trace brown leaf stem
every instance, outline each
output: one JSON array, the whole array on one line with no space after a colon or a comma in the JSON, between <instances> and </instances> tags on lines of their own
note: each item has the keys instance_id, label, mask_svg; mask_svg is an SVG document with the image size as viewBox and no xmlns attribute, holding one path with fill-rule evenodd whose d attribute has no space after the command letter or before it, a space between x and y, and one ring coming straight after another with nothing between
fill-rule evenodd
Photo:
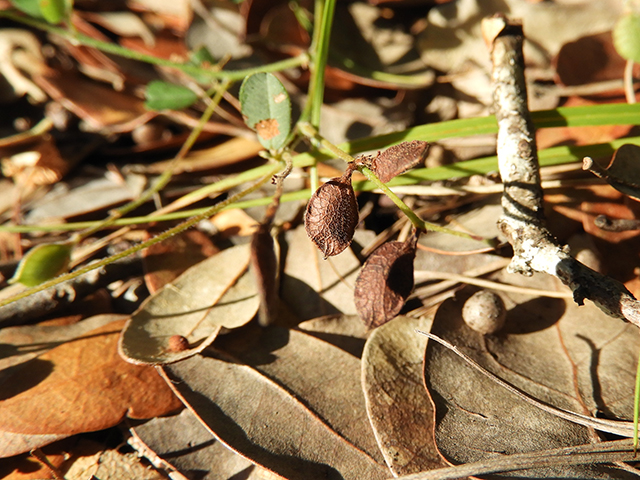
<instances>
[{"instance_id":1,"label":"brown leaf stem","mask_svg":"<svg viewBox=\"0 0 640 480\"><path fill-rule=\"evenodd\" d=\"M523 38L522 25L508 21L504 16L494 16L483 21L483 30L495 32L491 36L492 79L494 86L494 106L499 127L497 151L500 172L504 185L502 201L503 213L498 223L500 230L513 246L514 256L508 268L510 272L532 275L534 271L547 273L555 276L571 289L576 303L582 305L585 299L589 299L610 316L625 319L640 327L640 304L622 283L592 270L576 260L570 255L566 246L562 246L547 229L543 211L543 200L534 130L527 104L527 94L524 76L524 63L522 51Z\"/></svg>"}]
</instances>

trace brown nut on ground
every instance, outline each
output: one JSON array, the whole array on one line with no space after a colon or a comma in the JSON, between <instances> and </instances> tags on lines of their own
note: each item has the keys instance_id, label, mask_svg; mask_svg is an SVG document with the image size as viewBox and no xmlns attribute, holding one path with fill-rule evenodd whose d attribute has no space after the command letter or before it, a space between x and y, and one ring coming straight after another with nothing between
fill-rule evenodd
<instances>
[{"instance_id":1,"label":"brown nut on ground","mask_svg":"<svg viewBox=\"0 0 640 480\"><path fill-rule=\"evenodd\" d=\"M477 292L468 299L463 306L462 315L463 319L468 326L474 330L484 335L493 334L500 330L504 326L506 319L506 308L501 297L493 292L485 290L482 290Z\"/></svg>"}]
</instances>

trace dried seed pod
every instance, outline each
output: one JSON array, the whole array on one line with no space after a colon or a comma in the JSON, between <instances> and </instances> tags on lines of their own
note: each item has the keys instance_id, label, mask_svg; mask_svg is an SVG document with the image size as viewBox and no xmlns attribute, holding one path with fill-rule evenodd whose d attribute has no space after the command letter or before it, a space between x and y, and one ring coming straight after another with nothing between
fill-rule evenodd
<instances>
[{"instance_id":1,"label":"dried seed pod","mask_svg":"<svg viewBox=\"0 0 640 480\"><path fill-rule=\"evenodd\" d=\"M276 250L276 244L270 232L270 224L261 224L253 235L251 243L251 253L250 258L251 266L251 270L257 285L260 298L260 305L258 321L261 326L267 326L271 324L274 319L278 309L279 299L278 290L279 286L278 263L278 256Z\"/></svg>"},{"instance_id":2,"label":"dried seed pod","mask_svg":"<svg viewBox=\"0 0 640 480\"><path fill-rule=\"evenodd\" d=\"M484 335L492 334L498 331L504 326L506 319L506 308L501 297L495 293L487 290L480 290L470 297L465 303L463 307L462 314L463 319L468 326L474 330Z\"/></svg>"},{"instance_id":3,"label":"dried seed pod","mask_svg":"<svg viewBox=\"0 0 640 480\"><path fill-rule=\"evenodd\" d=\"M318 188L309 201L304 218L305 228L308 236L322 252L325 258L339 254L349 246L353 238L358 222L358 208L351 182L351 177L356 165L350 164L345 172L341 177L333 178Z\"/></svg>"},{"instance_id":4,"label":"dried seed pod","mask_svg":"<svg viewBox=\"0 0 640 480\"><path fill-rule=\"evenodd\" d=\"M404 242L387 242L374 251L364 264L356 281L354 296L356 308L363 322L371 328L380 326L397 316L413 289L414 283L414 261L419 233L415 232Z\"/></svg>"},{"instance_id":5,"label":"dried seed pod","mask_svg":"<svg viewBox=\"0 0 640 480\"><path fill-rule=\"evenodd\" d=\"M371 159L369 167L383 183L386 183L396 176L401 174L423 162L429 149L429 142L415 140L413 141L407 141L391 147Z\"/></svg>"}]
</instances>

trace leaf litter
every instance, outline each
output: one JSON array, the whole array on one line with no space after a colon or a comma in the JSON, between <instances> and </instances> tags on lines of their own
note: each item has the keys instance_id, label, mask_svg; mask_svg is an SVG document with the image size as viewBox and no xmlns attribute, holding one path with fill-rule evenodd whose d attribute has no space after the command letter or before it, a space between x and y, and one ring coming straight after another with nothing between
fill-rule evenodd
<instances>
[{"instance_id":1,"label":"leaf litter","mask_svg":"<svg viewBox=\"0 0 640 480\"><path fill-rule=\"evenodd\" d=\"M422 363L426 341L414 329L430 330L431 316L423 316L436 289L454 296L460 281L420 274L416 293L406 287L388 309L383 295L372 295L378 287L357 286L361 266L375 263L376 253L365 256L357 234L385 229L388 207L372 193L354 193L349 173L328 181L311 201L331 210L334 195L325 193L338 183L347 222L329 237L305 234L300 211L283 222L282 283L277 289L273 262L254 248L254 255L267 262L266 297L279 292L285 312L270 316L276 325L261 330L254 321L260 298L248 269L250 248L230 233L247 229L238 219L209 245L200 238L185 256L169 249L145 260L150 296L128 323L119 348L134 365L123 363L114 352L122 317L89 318L69 327L18 327L0 331L1 377L14 384L0 407L6 409L0 435L3 455L14 455L79 432L116 425L126 416L155 419L130 427L130 444L176 476L270 478L274 472L287 478L387 478L479 458L486 470L468 470L465 474L501 472L486 466L507 452L584 463L588 466L547 466L532 473L579 478L627 478L620 469L590 465L586 445L597 440L594 431L538 412L429 343L424 373L429 389L424 387ZM523 297L521 293L506 293L507 325L495 334L482 336L462 325L458 314L468 289L445 302L436 315L432 330L471 354L481 364L542 400L582 414L629 420L638 344L634 328L562 299ZM485 51L474 31L480 18L498 7L471 1L439 5L415 17L403 32L394 6L354 5L338 11L338 25L353 25L372 46L364 60L393 71L388 59L405 62L403 55L418 55L423 63L447 72L433 89L454 86L452 117L474 115L486 107ZM140 162L143 175L160 174L169 166L165 161L152 165L138 155L136 128L148 126L150 134L180 139L200 113L194 108L188 114L145 112L135 88L116 91L103 81L139 88L139 73L102 54L58 40L59 49L87 72L21 72L27 96L47 95L77 116L83 129L109 136L118 148L101 150ZM397 90L398 82L372 79L334 66L326 71L335 122L347 125L337 135L342 140L426 122L424 116L440 110L417 100L419 89L390 100L379 94L367 104L346 93L365 85ZM37 199L46 189L32 189L37 200L28 207L4 201L3 219L19 208L32 223L97 215L123 201L139 197L145 176L120 175L111 165L111 175L100 178L89 188ZM539 46L529 57L543 82L552 83L553 57L568 40L609 29L620 14L608 1L588 8L560 5L561 16L545 5L507 3L525 18L560 19L571 14L575 20L551 33L542 28L532 33ZM200 151L175 171L181 175L162 197L169 202L185 188L180 182L193 170L225 176L224 169L243 169L257 152L255 140L210 145L217 132L249 134L231 108L207 124ZM155 28L136 35L108 26L123 44L164 58L187 53L184 41L194 6L182 2L172 14L157 6L135 6ZM405 269L486 275L498 254L454 257L433 252L469 252L478 246L431 233L419 240L430 252L412 247ZM233 18L251 34L262 31L271 39L278 56L310 41L290 9L254 2ZM405 201L434 213L434 220L494 237L494 212L467 198L438 209L437 198L404 194ZM582 228L595 236L598 231L582 217L605 204L593 188L591 202L560 218L562 236ZM379 167L375 159L369 166L385 182L419 163L427 152L424 142L417 144L411 161ZM180 406L148 365L170 362L162 369L190 409L169 417L159 416ZM51 406L73 381L92 398L70 402L57 417ZM357 297L379 302L385 323L357 316ZM126 390L145 395L133 407L126 400L107 410L100 402L106 394L127 394ZM597 246L607 254L606 268L621 270L629 284L632 261L617 266L603 234ZM121 369L147 373L152 387L128 387ZM550 281L521 282L501 272L498 281L554 290ZM351 102L385 112L374 116L340 109ZM547 142L588 141L562 129L561 137L545 136ZM618 244L635 261L633 237L619 235ZM91 25L91 15L83 15L81 30L100 39L103 34ZM610 171L628 180L636 172L612 163ZM614 212L633 217L636 213L618 197ZM402 257L406 243L398 241L381 248ZM387 294L393 289L384 273L375 283ZM234 36L238 47L235 62L251 48ZM621 136L629 131L601 128L597 135ZM312 229L325 226L322 216L310 215ZM430 84L436 74L426 69L420 85ZM463 39L455 49L444 46L448 38ZM217 9L204 23L223 18ZM150 152L169 143L151 142ZM580 71L565 72L580 83ZM339 52L355 48L346 41ZM179 256L173 264L161 256ZM418 34L421 44L407 45ZM543 98L558 104L558 95ZM268 254L272 245L264 230ZM587 101L575 96L566 103ZM94 469L99 456L88 461Z\"/></svg>"}]
</instances>

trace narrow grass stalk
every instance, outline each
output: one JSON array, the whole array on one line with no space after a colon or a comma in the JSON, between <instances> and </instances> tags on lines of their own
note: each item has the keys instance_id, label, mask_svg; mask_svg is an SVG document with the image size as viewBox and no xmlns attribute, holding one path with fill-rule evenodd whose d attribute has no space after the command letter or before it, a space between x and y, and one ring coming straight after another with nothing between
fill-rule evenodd
<instances>
[{"instance_id":1,"label":"narrow grass stalk","mask_svg":"<svg viewBox=\"0 0 640 480\"><path fill-rule=\"evenodd\" d=\"M74 279L84 274L105 266L165 240L192 227L201 221L206 219L217 213L227 206L237 201L243 197L257 190L269 181L273 175L282 168L282 164L272 165L271 171L261 179L249 187L225 200L205 210L202 214L195 216L180 224L148 240L114 255L43 283L35 287L29 288L16 295L0 301L0 307L21 299L59 284L66 281Z\"/></svg>"},{"instance_id":2,"label":"narrow grass stalk","mask_svg":"<svg viewBox=\"0 0 640 480\"><path fill-rule=\"evenodd\" d=\"M227 80L216 89L216 93L207 106L197 125L192 131L173 160L168 167L161 175L151 188L146 191L137 199L113 211L107 219L100 223L84 231L77 233L73 240L76 243L102 229L112 225L115 221L149 200L155 194L160 191L169 183L178 164L188 153L192 148L201 133L204 126L211 117L215 109L219 104L231 83Z\"/></svg>"}]
</instances>

